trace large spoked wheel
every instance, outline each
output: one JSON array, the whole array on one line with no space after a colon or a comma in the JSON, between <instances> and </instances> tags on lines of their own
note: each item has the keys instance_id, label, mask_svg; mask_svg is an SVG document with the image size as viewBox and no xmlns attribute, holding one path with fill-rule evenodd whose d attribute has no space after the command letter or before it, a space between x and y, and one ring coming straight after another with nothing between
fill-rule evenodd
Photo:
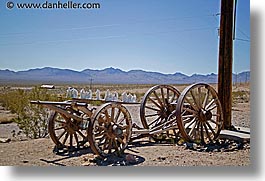
<instances>
[{"instance_id":1,"label":"large spoked wheel","mask_svg":"<svg viewBox=\"0 0 265 181\"><path fill-rule=\"evenodd\" d=\"M216 92L213 87L207 84L203 83L198 83L190 86L184 89L179 98L178 103L176 107L176 113L178 126L180 130L181 134L185 140L198 143L206 143L213 142L219 135L222 128L223 122L223 117L222 108Z\"/></svg>"},{"instance_id":2,"label":"large spoked wheel","mask_svg":"<svg viewBox=\"0 0 265 181\"><path fill-rule=\"evenodd\" d=\"M55 111L52 111L52 112L49 119L48 125L48 129L50 136L52 140L56 145L58 149L63 149L65 148L71 150L75 149L79 149L82 146L88 141L86 129L89 121L91 119L85 114L80 112L72 113L70 110L71 114L75 114L77 116L82 117L84 121L82 123L79 121L72 119L74 118L69 118L62 114Z\"/></svg>"},{"instance_id":3,"label":"large spoked wheel","mask_svg":"<svg viewBox=\"0 0 265 181\"><path fill-rule=\"evenodd\" d=\"M144 128L148 129L151 131L161 132L164 129L171 127L175 127L177 126L175 112L175 107L180 94L180 93L177 89L172 86L168 85L156 85L148 90L145 94L142 100L140 108L140 115L142 123ZM174 129L172 129L173 133L176 137L176 133Z\"/></svg>"},{"instance_id":4,"label":"large spoked wheel","mask_svg":"<svg viewBox=\"0 0 265 181\"><path fill-rule=\"evenodd\" d=\"M122 154L126 147L127 147L131 137L132 127L132 122L130 114L126 108L123 105L115 103L107 103L98 108L92 117L90 125L88 129L88 133L90 146L94 153L102 157L106 157L113 154L119 155Z\"/></svg>"}]
</instances>

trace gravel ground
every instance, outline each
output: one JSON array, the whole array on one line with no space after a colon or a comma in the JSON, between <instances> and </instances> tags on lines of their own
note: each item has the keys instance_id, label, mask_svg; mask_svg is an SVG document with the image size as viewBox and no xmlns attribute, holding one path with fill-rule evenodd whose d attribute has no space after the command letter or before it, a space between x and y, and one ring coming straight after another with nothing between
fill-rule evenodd
<instances>
[{"instance_id":1,"label":"gravel ground","mask_svg":"<svg viewBox=\"0 0 265 181\"><path fill-rule=\"evenodd\" d=\"M200 145L186 143L179 145L171 143L158 143L145 138L140 140L136 140L127 147L125 154L119 157L110 157L103 160L93 154L88 144L84 149L74 151L70 153L67 152L59 153L54 152L54 144L50 138L34 139L36 140L26 139L22 134L18 137L14 137L12 132L14 129L16 133L20 130L15 123L9 123L7 124L0 124L0 138L8 138L11 140L7 143L0 143L0 165L21 166L251 166L250 149L250 143L243 143L230 140L219 140L216 144L200 146ZM233 105L233 119L232 124L235 126L250 127L250 103L248 102L240 101ZM129 107L133 120L139 123L139 107ZM8 112L4 112L0 110L0 116L8 116Z\"/></svg>"},{"instance_id":2,"label":"gravel ground","mask_svg":"<svg viewBox=\"0 0 265 181\"><path fill-rule=\"evenodd\" d=\"M198 145L185 144L181 145L165 143L159 143L151 142L147 139L137 140L128 146L123 156L119 157L114 157L102 160L93 154L88 145L85 149L70 153L63 153L59 154L53 152L54 144L50 138L46 138L33 140L27 140L22 136L18 138L12 137L12 130L19 130L14 122L10 124L0 124L0 129L1 137L8 137L12 140L8 143L0 143L0 165L23 166L48 166L52 165L59 166L95 166L99 165L110 166L121 166L125 165L140 166L246 166L250 165L250 143L240 143L229 140L221 140L218 144L201 147ZM246 106L245 103L237 107L237 111L233 111L233 117L235 121L234 125L249 125L249 112L245 110ZM244 120L243 124L240 120Z\"/></svg>"}]
</instances>

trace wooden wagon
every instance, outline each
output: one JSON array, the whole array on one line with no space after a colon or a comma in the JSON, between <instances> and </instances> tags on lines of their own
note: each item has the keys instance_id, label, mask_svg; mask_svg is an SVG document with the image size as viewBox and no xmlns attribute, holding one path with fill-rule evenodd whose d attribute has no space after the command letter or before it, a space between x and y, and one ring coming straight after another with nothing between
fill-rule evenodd
<instances>
[{"instance_id":1,"label":"wooden wagon","mask_svg":"<svg viewBox=\"0 0 265 181\"><path fill-rule=\"evenodd\" d=\"M51 138L58 148L79 148L88 142L93 152L101 157L105 157L111 154L120 154L125 150L131 140L146 137L155 136L161 134L165 134L170 137L180 137L189 142L204 143L213 142L219 135L223 125L223 115L220 102L217 94L214 88L208 84L204 83L196 83L185 88L181 93L174 87L170 85L156 85L148 90L140 102L132 103L128 103L120 101L108 101L100 100L102 105L95 107L90 104L94 101L100 101L93 99L86 99L74 98L70 100L62 102L31 101L32 104L37 104L45 106L52 110L48 122L48 130ZM141 124L133 123L132 117L126 105L136 104L140 106L140 116Z\"/></svg>"}]
</instances>

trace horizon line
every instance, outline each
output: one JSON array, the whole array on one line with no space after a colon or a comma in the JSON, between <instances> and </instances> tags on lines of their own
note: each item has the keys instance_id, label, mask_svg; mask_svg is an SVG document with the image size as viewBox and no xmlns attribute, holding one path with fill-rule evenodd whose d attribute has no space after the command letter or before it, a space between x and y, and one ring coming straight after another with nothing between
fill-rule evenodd
<instances>
[{"instance_id":1,"label":"horizon line","mask_svg":"<svg viewBox=\"0 0 265 181\"><path fill-rule=\"evenodd\" d=\"M111 67L99 68L87 68L80 70L68 68L56 67L49 66L46 66L42 67L34 67L26 69L14 70L7 68L0 68L0 70L6 70L15 72L19 72L32 70L41 69L49 68L56 69L65 70L69 70L73 71L80 72L87 70L99 70L112 69L110 68L120 70L124 72L137 71L141 71L155 73L159 73L167 75L172 75L178 73L183 74L188 76L197 75L205 75L214 74L218 75L218 72L202 73L195 72L191 74L187 74L179 71L177 71L173 73L166 73L158 71L152 70L136 69L124 70L120 68L109 66ZM251 72L250 69L248 70L244 70L237 72L232 72L232 74L239 74L245 72Z\"/></svg>"}]
</instances>

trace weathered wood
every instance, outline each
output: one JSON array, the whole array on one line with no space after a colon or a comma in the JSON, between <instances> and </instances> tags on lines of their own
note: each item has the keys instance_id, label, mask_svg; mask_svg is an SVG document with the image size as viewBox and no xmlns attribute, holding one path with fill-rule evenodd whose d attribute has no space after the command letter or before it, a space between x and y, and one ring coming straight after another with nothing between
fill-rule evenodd
<instances>
[{"instance_id":1,"label":"weathered wood","mask_svg":"<svg viewBox=\"0 0 265 181\"><path fill-rule=\"evenodd\" d=\"M222 130L220 133L219 138L228 139L234 140L236 141L249 142L250 140L250 132L249 134L236 131L226 130Z\"/></svg>"},{"instance_id":2,"label":"weathered wood","mask_svg":"<svg viewBox=\"0 0 265 181\"><path fill-rule=\"evenodd\" d=\"M60 102L46 101L42 101L36 100L38 101L30 101L31 104L47 105L49 105L60 106L58 105L62 106L87 106L87 105L86 103L82 103L69 101Z\"/></svg>"},{"instance_id":3,"label":"weathered wood","mask_svg":"<svg viewBox=\"0 0 265 181\"><path fill-rule=\"evenodd\" d=\"M103 99L84 99L76 98L72 98L72 100L79 103L83 103L92 104L94 102L99 102L103 104L106 103L114 103L126 105L138 105L141 103L137 102L124 102L120 100L116 101L107 101Z\"/></svg>"},{"instance_id":4,"label":"weathered wood","mask_svg":"<svg viewBox=\"0 0 265 181\"><path fill-rule=\"evenodd\" d=\"M233 11L234 1L232 0L221 0L221 12L220 31L219 54L219 61L218 84L218 91L220 102L221 102L224 116L224 128L226 129L230 129L231 127L231 122L232 100L232 75L233 53Z\"/></svg>"}]
</instances>

